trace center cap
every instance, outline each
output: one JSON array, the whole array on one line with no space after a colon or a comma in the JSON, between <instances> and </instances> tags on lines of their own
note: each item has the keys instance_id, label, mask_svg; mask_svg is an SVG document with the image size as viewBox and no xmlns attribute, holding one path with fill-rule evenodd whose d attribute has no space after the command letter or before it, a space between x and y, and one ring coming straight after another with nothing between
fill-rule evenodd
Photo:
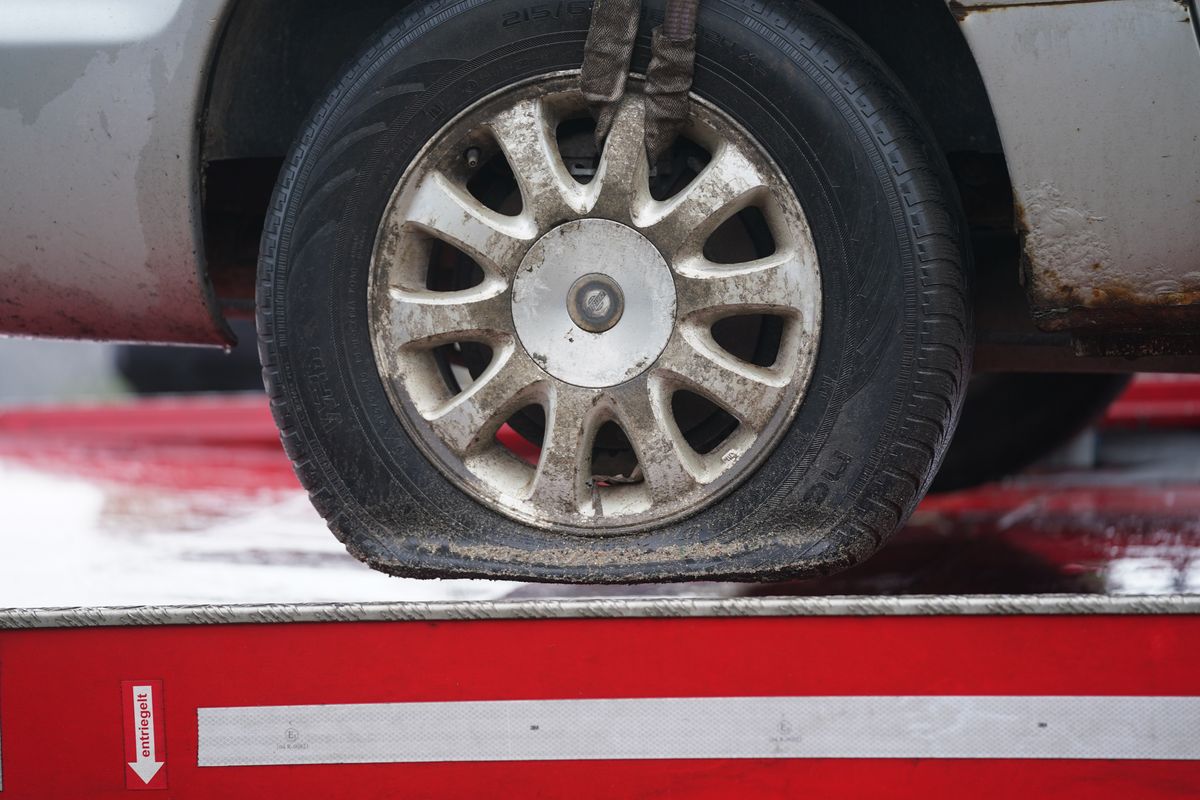
<instances>
[{"instance_id":1,"label":"center cap","mask_svg":"<svg viewBox=\"0 0 1200 800\"><path fill-rule=\"evenodd\" d=\"M673 330L676 304L674 281L664 258L647 239L630 227L610 220L586 219L564 223L541 237L530 249L521 264L513 286L513 318L520 341L533 359L551 375L573 385L597 388L619 384L647 370L665 347Z\"/></svg>"},{"instance_id":2,"label":"center cap","mask_svg":"<svg viewBox=\"0 0 1200 800\"><path fill-rule=\"evenodd\" d=\"M616 325L623 313L624 307L623 294L618 284L606 274L590 273L577 280L569 293L568 312L576 324L582 329L597 333L607 331Z\"/></svg>"}]
</instances>

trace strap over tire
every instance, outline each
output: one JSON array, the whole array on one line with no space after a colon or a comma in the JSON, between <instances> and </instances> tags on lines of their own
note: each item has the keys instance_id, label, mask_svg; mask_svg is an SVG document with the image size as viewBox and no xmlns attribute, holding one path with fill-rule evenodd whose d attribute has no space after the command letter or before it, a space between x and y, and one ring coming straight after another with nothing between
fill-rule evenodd
<instances>
[{"instance_id":1,"label":"strap over tire","mask_svg":"<svg viewBox=\"0 0 1200 800\"><path fill-rule=\"evenodd\" d=\"M668 0L663 24L655 28L652 35L651 56L645 91L645 142L648 158L652 163L671 145L686 121L688 109L688 93L692 84L696 39L694 34L698 0ZM586 41L581 76L581 88L597 121L596 138L599 147L610 131L624 94L641 10L641 0L596 0Z\"/></svg>"}]
</instances>

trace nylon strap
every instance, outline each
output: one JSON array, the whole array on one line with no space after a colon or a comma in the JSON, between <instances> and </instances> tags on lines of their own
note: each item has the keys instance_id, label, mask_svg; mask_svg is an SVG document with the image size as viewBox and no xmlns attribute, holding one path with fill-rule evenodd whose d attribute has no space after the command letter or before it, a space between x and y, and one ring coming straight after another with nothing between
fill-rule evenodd
<instances>
[{"instance_id":1,"label":"nylon strap","mask_svg":"<svg viewBox=\"0 0 1200 800\"><path fill-rule=\"evenodd\" d=\"M596 140L600 147L609 131L624 93L640 14L641 0L595 0L591 21L585 45L585 53L581 73L581 89L597 121Z\"/></svg>"},{"instance_id":2,"label":"nylon strap","mask_svg":"<svg viewBox=\"0 0 1200 800\"><path fill-rule=\"evenodd\" d=\"M645 91L645 146L651 163L672 144L687 119L688 95L693 79L695 44L695 23L698 0L668 0L663 24L654 28ZM641 0L596 0L586 41L581 76L581 89L597 121L596 138L598 148L603 146L624 95L641 9Z\"/></svg>"}]
</instances>

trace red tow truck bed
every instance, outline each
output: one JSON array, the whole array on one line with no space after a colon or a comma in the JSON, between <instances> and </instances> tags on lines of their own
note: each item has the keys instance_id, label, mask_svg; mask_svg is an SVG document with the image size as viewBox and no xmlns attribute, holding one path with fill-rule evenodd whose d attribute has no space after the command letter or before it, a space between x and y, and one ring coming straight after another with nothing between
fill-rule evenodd
<instances>
[{"instance_id":1,"label":"red tow truck bed","mask_svg":"<svg viewBox=\"0 0 1200 800\"><path fill-rule=\"evenodd\" d=\"M248 797L906 797L1195 797L1200 791L1200 603L1193 598L984 597L546 600L491 603L98 609L5 613L0 622L0 744L4 798L108 797L146 788L179 798Z\"/></svg>"},{"instance_id":2,"label":"red tow truck bed","mask_svg":"<svg viewBox=\"0 0 1200 800\"><path fill-rule=\"evenodd\" d=\"M1175 386L1136 389L1109 414L1097 467L1044 473L926 501L891 545L866 565L822 581L771 585L729 584L610 588L394 580L370 573L338 552L301 498L258 399L174 400L90 409L38 409L0 413L0 500L11 521L0 544L0 652L0 799L114 797L145 790L176 798L345 797L977 797L1183 798L1200 796L1200 491L1195 463L1198 405ZM1140 443L1166 430L1181 449L1171 463L1147 463ZM72 608L45 608L50 585Z\"/></svg>"}]
</instances>

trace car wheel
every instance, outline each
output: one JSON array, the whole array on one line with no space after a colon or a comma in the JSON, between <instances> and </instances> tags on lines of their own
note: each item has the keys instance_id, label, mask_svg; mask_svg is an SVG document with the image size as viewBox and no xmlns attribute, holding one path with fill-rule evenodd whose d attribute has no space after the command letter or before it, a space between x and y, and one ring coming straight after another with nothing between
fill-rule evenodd
<instances>
[{"instance_id":1,"label":"car wheel","mask_svg":"<svg viewBox=\"0 0 1200 800\"><path fill-rule=\"evenodd\" d=\"M316 506L353 555L388 573L423 576L505 576L541 580L605 582L820 574L848 566L870 555L903 522L925 490L946 445L969 369L970 317L964 298L966 262L962 216L946 167L906 95L863 44L813 4L713 0L701 9L691 118L674 147L651 166L644 153L639 79L600 151L577 82L589 17L584 1L532 7L512 0L433 2L393 24L340 79L295 145L278 184L262 245L258 317L264 372L285 446ZM649 56L649 29L639 34L633 71L643 74Z\"/></svg>"}]
</instances>

